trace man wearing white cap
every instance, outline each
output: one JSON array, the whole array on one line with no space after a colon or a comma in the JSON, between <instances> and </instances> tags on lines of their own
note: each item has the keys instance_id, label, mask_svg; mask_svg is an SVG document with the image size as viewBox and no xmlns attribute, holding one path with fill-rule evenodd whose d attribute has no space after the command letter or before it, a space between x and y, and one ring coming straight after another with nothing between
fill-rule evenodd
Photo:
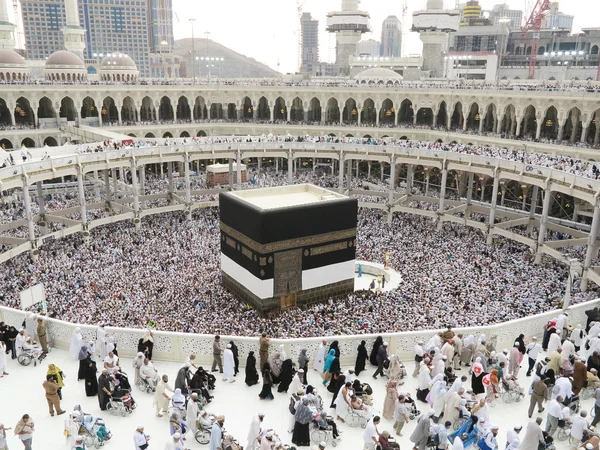
<instances>
[{"instance_id":1,"label":"man wearing white cap","mask_svg":"<svg viewBox=\"0 0 600 450\"><path fill-rule=\"evenodd\" d=\"M573 343L575 348L575 352L579 352L580 348L584 345L586 335L584 330L583 329L581 324L577 324L575 328L572 331L569 337L570 339Z\"/></svg>"},{"instance_id":2,"label":"man wearing white cap","mask_svg":"<svg viewBox=\"0 0 600 450\"><path fill-rule=\"evenodd\" d=\"M236 381L234 377L235 367L234 357L233 353L231 349L231 344L227 344L227 346L223 353L223 381L228 381L232 383Z\"/></svg>"},{"instance_id":3,"label":"man wearing white cap","mask_svg":"<svg viewBox=\"0 0 600 450\"><path fill-rule=\"evenodd\" d=\"M186 422L188 430L192 430L193 434L198 427L198 418L199 410L198 397L198 393L194 392L191 395L186 408Z\"/></svg>"},{"instance_id":4,"label":"man wearing white cap","mask_svg":"<svg viewBox=\"0 0 600 450\"><path fill-rule=\"evenodd\" d=\"M246 449L253 449L257 442L257 437L261 434L262 430L261 426L265 415L263 412L259 412L258 414L253 417L251 423L247 438L248 442Z\"/></svg>"},{"instance_id":5,"label":"man wearing white cap","mask_svg":"<svg viewBox=\"0 0 600 450\"><path fill-rule=\"evenodd\" d=\"M185 450L185 448L182 443L181 441L181 437L180 433L176 432L168 439L165 445L164 450Z\"/></svg>"},{"instance_id":6,"label":"man wearing white cap","mask_svg":"<svg viewBox=\"0 0 600 450\"><path fill-rule=\"evenodd\" d=\"M423 346L424 344L422 340L419 340L415 346L414 348L415 358L414 356L415 364L415 368L412 375L415 378L417 378L419 374L420 368L420 364L423 359L424 355L424 350Z\"/></svg>"},{"instance_id":7,"label":"man wearing white cap","mask_svg":"<svg viewBox=\"0 0 600 450\"><path fill-rule=\"evenodd\" d=\"M373 375L373 379L377 379L377 375L383 375L384 364L387 359L388 359L388 355L387 351L388 343L384 342L379 348L376 356L376 360L378 365L378 367L376 371Z\"/></svg>"},{"instance_id":8,"label":"man wearing white cap","mask_svg":"<svg viewBox=\"0 0 600 450\"><path fill-rule=\"evenodd\" d=\"M326 447L326 442L322 441L317 445L313 446L312 450L324 450Z\"/></svg>"},{"instance_id":9,"label":"man wearing white cap","mask_svg":"<svg viewBox=\"0 0 600 450\"><path fill-rule=\"evenodd\" d=\"M85 446L84 439L82 436L78 436L75 438L75 442L72 448L72 450L87 450L87 447Z\"/></svg>"},{"instance_id":10,"label":"man wearing white cap","mask_svg":"<svg viewBox=\"0 0 600 450\"><path fill-rule=\"evenodd\" d=\"M518 425L513 428L514 429L509 429L507 433L507 439L506 446L508 449L508 446L516 440L520 442L520 440L519 435L522 430L522 425Z\"/></svg>"},{"instance_id":11,"label":"man wearing white cap","mask_svg":"<svg viewBox=\"0 0 600 450\"><path fill-rule=\"evenodd\" d=\"M494 450L498 448L498 445L496 439L499 429L498 425L492 425L487 432L482 440L478 441L478 445L481 450Z\"/></svg>"},{"instance_id":12,"label":"man wearing white cap","mask_svg":"<svg viewBox=\"0 0 600 450\"><path fill-rule=\"evenodd\" d=\"M273 439L273 433L269 431L261 438L260 450L270 450L272 449Z\"/></svg>"},{"instance_id":13,"label":"man wearing white cap","mask_svg":"<svg viewBox=\"0 0 600 450\"><path fill-rule=\"evenodd\" d=\"M27 339L24 328L21 328L18 333L16 337L15 344L17 358L23 352L23 348L26 343Z\"/></svg>"},{"instance_id":14,"label":"man wearing white cap","mask_svg":"<svg viewBox=\"0 0 600 450\"><path fill-rule=\"evenodd\" d=\"M133 437L135 445L135 450L144 450L148 448L149 444L150 436L145 434L143 425L138 425Z\"/></svg>"}]
</instances>

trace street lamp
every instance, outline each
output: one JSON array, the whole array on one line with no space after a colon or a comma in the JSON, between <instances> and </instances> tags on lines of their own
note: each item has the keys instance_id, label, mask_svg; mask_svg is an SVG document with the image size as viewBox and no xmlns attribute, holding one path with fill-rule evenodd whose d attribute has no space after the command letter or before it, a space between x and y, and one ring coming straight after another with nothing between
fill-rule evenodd
<instances>
[{"instance_id":1,"label":"street lamp","mask_svg":"<svg viewBox=\"0 0 600 450\"><path fill-rule=\"evenodd\" d=\"M194 24L197 20L194 18L189 18L188 21L189 21L191 25L192 37L192 55L191 53L192 59L191 57L192 65L192 73L193 83L195 84L195 56L195 52L194 31Z\"/></svg>"}]
</instances>

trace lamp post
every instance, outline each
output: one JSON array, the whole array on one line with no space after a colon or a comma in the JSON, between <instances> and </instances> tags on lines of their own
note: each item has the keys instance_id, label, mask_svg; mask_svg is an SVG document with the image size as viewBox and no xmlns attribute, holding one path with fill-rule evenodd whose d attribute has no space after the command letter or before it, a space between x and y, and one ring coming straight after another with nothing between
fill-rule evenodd
<instances>
[{"instance_id":1,"label":"lamp post","mask_svg":"<svg viewBox=\"0 0 600 450\"><path fill-rule=\"evenodd\" d=\"M189 18L188 21L189 21L191 25L192 39L192 48L191 52L192 52L191 56L192 68L192 73L193 83L195 84L195 51L194 30L194 24L197 20L194 18Z\"/></svg>"}]
</instances>

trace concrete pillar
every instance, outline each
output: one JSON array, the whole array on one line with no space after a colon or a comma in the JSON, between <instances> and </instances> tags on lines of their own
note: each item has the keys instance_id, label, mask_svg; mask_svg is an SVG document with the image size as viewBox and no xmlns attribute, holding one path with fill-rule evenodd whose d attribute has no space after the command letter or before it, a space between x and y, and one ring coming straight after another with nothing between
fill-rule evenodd
<instances>
[{"instance_id":1,"label":"concrete pillar","mask_svg":"<svg viewBox=\"0 0 600 450\"><path fill-rule=\"evenodd\" d=\"M16 125L15 112L16 107L15 103L10 103L7 105L10 111L10 116L12 125L14 126Z\"/></svg>"},{"instance_id":2,"label":"concrete pillar","mask_svg":"<svg viewBox=\"0 0 600 450\"><path fill-rule=\"evenodd\" d=\"M433 112L432 128L433 127L434 129L437 125L437 113L435 112Z\"/></svg>"},{"instance_id":3,"label":"concrete pillar","mask_svg":"<svg viewBox=\"0 0 600 450\"><path fill-rule=\"evenodd\" d=\"M275 159L275 172L278 173L279 171L279 158L277 157L273 158Z\"/></svg>"},{"instance_id":4,"label":"concrete pillar","mask_svg":"<svg viewBox=\"0 0 600 450\"><path fill-rule=\"evenodd\" d=\"M407 192L409 196L412 191L413 185L413 165L408 163L407 168L407 179L406 184L407 188Z\"/></svg>"},{"instance_id":5,"label":"concrete pillar","mask_svg":"<svg viewBox=\"0 0 600 450\"><path fill-rule=\"evenodd\" d=\"M28 231L29 239L34 246L35 240L35 232L31 205L31 201L29 191L29 186L26 178L23 176L23 189L22 187L23 195L23 200L25 211L25 215L27 222Z\"/></svg>"},{"instance_id":6,"label":"concrete pillar","mask_svg":"<svg viewBox=\"0 0 600 450\"><path fill-rule=\"evenodd\" d=\"M117 108L119 107L115 108L117 109L118 117L118 122L120 126L122 122L121 113L121 108Z\"/></svg>"},{"instance_id":7,"label":"concrete pillar","mask_svg":"<svg viewBox=\"0 0 600 450\"><path fill-rule=\"evenodd\" d=\"M484 116L480 115L479 125L479 129L478 130L479 134L481 134L483 130L484 120L485 120Z\"/></svg>"},{"instance_id":8,"label":"concrete pillar","mask_svg":"<svg viewBox=\"0 0 600 450\"><path fill-rule=\"evenodd\" d=\"M316 170L317 159L316 158L312 158L312 172L314 173Z\"/></svg>"},{"instance_id":9,"label":"concrete pillar","mask_svg":"<svg viewBox=\"0 0 600 450\"><path fill-rule=\"evenodd\" d=\"M501 187L501 200L500 205L503 206L504 206L505 202L505 199L507 188L508 187L504 184L502 184Z\"/></svg>"},{"instance_id":10,"label":"concrete pillar","mask_svg":"<svg viewBox=\"0 0 600 450\"><path fill-rule=\"evenodd\" d=\"M110 184L109 171L104 169L103 173L104 177L105 193L105 202L107 203L107 207L110 204L111 200L111 189Z\"/></svg>"},{"instance_id":11,"label":"concrete pillar","mask_svg":"<svg viewBox=\"0 0 600 450\"><path fill-rule=\"evenodd\" d=\"M390 204L394 201L395 181L395 172L396 164L395 159L393 156L390 165L389 191L388 196L388 200Z\"/></svg>"},{"instance_id":12,"label":"concrete pillar","mask_svg":"<svg viewBox=\"0 0 600 450\"><path fill-rule=\"evenodd\" d=\"M241 190L242 186L241 165L242 165L241 158L241 153L239 149L238 150L237 154L236 167L236 182L236 188L237 190Z\"/></svg>"},{"instance_id":13,"label":"concrete pillar","mask_svg":"<svg viewBox=\"0 0 600 450\"><path fill-rule=\"evenodd\" d=\"M95 170L93 171L94 183L94 193L96 197L100 197L99 181L98 172L99 171Z\"/></svg>"},{"instance_id":14,"label":"concrete pillar","mask_svg":"<svg viewBox=\"0 0 600 450\"><path fill-rule=\"evenodd\" d=\"M396 127L398 126L398 122L399 112L395 110L394 113L394 126Z\"/></svg>"},{"instance_id":15,"label":"concrete pillar","mask_svg":"<svg viewBox=\"0 0 600 450\"><path fill-rule=\"evenodd\" d=\"M273 107L270 103L269 105L270 117L270 121L273 122L274 120L274 105Z\"/></svg>"},{"instance_id":16,"label":"concrete pillar","mask_svg":"<svg viewBox=\"0 0 600 450\"><path fill-rule=\"evenodd\" d=\"M303 113L303 118L305 123L309 122L308 121L308 110L304 110Z\"/></svg>"},{"instance_id":17,"label":"concrete pillar","mask_svg":"<svg viewBox=\"0 0 600 450\"><path fill-rule=\"evenodd\" d=\"M566 122L561 116L557 116L557 121L559 125L559 127L557 135L557 140L558 142L562 141L564 129L564 126Z\"/></svg>"},{"instance_id":18,"label":"concrete pillar","mask_svg":"<svg viewBox=\"0 0 600 450\"><path fill-rule=\"evenodd\" d=\"M543 120L539 119L537 120L536 135L535 139L540 139L542 124L543 124Z\"/></svg>"},{"instance_id":19,"label":"concrete pillar","mask_svg":"<svg viewBox=\"0 0 600 450\"><path fill-rule=\"evenodd\" d=\"M574 199L574 204L572 221L575 222L579 221L578 220L580 205L580 203Z\"/></svg>"},{"instance_id":20,"label":"concrete pillar","mask_svg":"<svg viewBox=\"0 0 600 450\"><path fill-rule=\"evenodd\" d=\"M352 167L353 161L352 159L349 159L347 160L346 177L347 190L351 189L352 175Z\"/></svg>"},{"instance_id":21,"label":"concrete pillar","mask_svg":"<svg viewBox=\"0 0 600 450\"><path fill-rule=\"evenodd\" d=\"M465 212L465 220L469 220L470 218L470 206L472 202L473 189L474 185L474 172L469 172L469 177L467 191L467 195L466 200L467 208Z\"/></svg>"},{"instance_id":22,"label":"concrete pillar","mask_svg":"<svg viewBox=\"0 0 600 450\"><path fill-rule=\"evenodd\" d=\"M495 222L495 217L497 202L498 193L499 185L499 178L498 174L495 174L493 184L493 190L492 194L490 211L488 227L487 244L491 245L493 237L492 230L494 226Z\"/></svg>"},{"instance_id":23,"label":"concrete pillar","mask_svg":"<svg viewBox=\"0 0 600 450\"><path fill-rule=\"evenodd\" d=\"M580 143L585 143L587 138L587 135L588 127L585 123L582 129L582 132L580 140Z\"/></svg>"},{"instance_id":24,"label":"concrete pillar","mask_svg":"<svg viewBox=\"0 0 600 450\"><path fill-rule=\"evenodd\" d=\"M367 179L371 180L370 179L371 175L371 168L372 164L371 161L368 161L368 170Z\"/></svg>"},{"instance_id":25,"label":"concrete pillar","mask_svg":"<svg viewBox=\"0 0 600 450\"><path fill-rule=\"evenodd\" d=\"M600 208L597 200L594 206L593 218L587 245L586 254L583 267L584 271L584 275L581 280L581 290L583 291L587 290L588 279L587 274L587 269L589 269L595 252L596 246L596 242L598 234L598 230L600 222Z\"/></svg>"},{"instance_id":26,"label":"concrete pillar","mask_svg":"<svg viewBox=\"0 0 600 450\"><path fill-rule=\"evenodd\" d=\"M440 191L439 207L438 212L439 214L443 214L444 210L444 206L446 189L447 178L448 174L448 171L445 167L442 171L442 175Z\"/></svg>"},{"instance_id":27,"label":"concrete pillar","mask_svg":"<svg viewBox=\"0 0 600 450\"><path fill-rule=\"evenodd\" d=\"M139 193L139 187L137 173L137 169L135 166L134 161L132 161L131 170L132 181L133 195L133 207L135 215L138 216L140 210Z\"/></svg>"},{"instance_id":28,"label":"concrete pillar","mask_svg":"<svg viewBox=\"0 0 600 450\"><path fill-rule=\"evenodd\" d=\"M522 195L522 204L521 206L523 211L525 211L526 205L527 195L528 191L528 187L526 186L527 187L523 188Z\"/></svg>"},{"instance_id":29,"label":"concrete pillar","mask_svg":"<svg viewBox=\"0 0 600 450\"><path fill-rule=\"evenodd\" d=\"M79 166L77 179L78 185L78 191L80 207L80 211L81 219L84 229L87 227L87 212L85 196L84 183L84 174L83 169Z\"/></svg>"},{"instance_id":30,"label":"concrete pillar","mask_svg":"<svg viewBox=\"0 0 600 450\"><path fill-rule=\"evenodd\" d=\"M446 123L447 122L446 126L447 130L450 130L451 124L452 115L448 114L447 115L447 119Z\"/></svg>"},{"instance_id":31,"label":"concrete pillar","mask_svg":"<svg viewBox=\"0 0 600 450\"><path fill-rule=\"evenodd\" d=\"M600 123L597 123L596 125L596 129L593 142L593 145L598 145L598 144L600 141Z\"/></svg>"},{"instance_id":32,"label":"concrete pillar","mask_svg":"<svg viewBox=\"0 0 600 450\"><path fill-rule=\"evenodd\" d=\"M426 181L425 192L425 196L428 196L429 192L430 180L430 169L429 171L426 167Z\"/></svg>"},{"instance_id":33,"label":"concrete pillar","mask_svg":"<svg viewBox=\"0 0 600 450\"><path fill-rule=\"evenodd\" d=\"M229 168L229 174L228 172L229 178L228 176L229 186L229 190L232 191L233 189L233 161L230 157L228 160L229 165L228 170Z\"/></svg>"},{"instance_id":34,"label":"concrete pillar","mask_svg":"<svg viewBox=\"0 0 600 450\"><path fill-rule=\"evenodd\" d=\"M362 105L358 104L357 105L357 120L358 126L361 126L361 113Z\"/></svg>"},{"instance_id":35,"label":"concrete pillar","mask_svg":"<svg viewBox=\"0 0 600 450\"><path fill-rule=\"evenodd\" d=\"M44 223L45 221L45 200L43 194L42 187L42 183L43 182L39 181L36 184L36 190L37 202L40 213L40 217L44 218ZM41 226L41 234L43 235L47 234L47 226L43 226L42 228Z\"/></svg>"},{"instance_id":36,"label":"concrete pillar","mask_svg":"<svg viewBox=\"0 0 600 450\"><path fill-rule=\"evenodd\" d=\"M497 124L496 133L499 134L502 132L502 122L503 122L502 118L500 118L497 120Z\"/></svg>"},{"instance_id":37,"label":"concrete pillar","mask_svg":"<svg viewBox=\"0 0 600 450\"><path fill-rule=\"evenodd\" d=\"M112 189L114 199L118 199L118 191L119 193L118 185L117 168L112 168L111 171L113 182L113 191Z\"/></svg>"},{"instance_id":38,"label":"concrete pillar","mask_svg":"<svg viewBox=\"0 0 600 450\"><path fill-rule=\"evenodd\" d=\"M342 152L340 152L339 166L338 183L338 191L343 194L344 186L344 157Z\"/></svg>"},{"instance_id":39,"label":"concrete pillar","mask_svg":"<svg viewBox=\"0 0 600 450\"><path fill-rule=\"evenodd\" d=\"M139 177L140 191L140 195L143 196L145 195L145 167L143 164L139 169Z\"/></svg>"},{"instance_id":40,"label":"concrete pillar","mask_svg":"<svg viewBox=\"0 0 600 450\"><path fill-rule=\"evenodd\" d=\"M522 118L518 117L516 119L516 130L515 135L518 136L520 135L521 127L521 119Z\"/></svg>"},{"instance_id":41,"label":"concrete pillar","mask_svg":"<svg viewBox=\"0 0 600 450\"><path fill-rule=\"evenodd\" d=\"M485 179L483 180L481 180L481 187L480 202L483 202L484 200L485 190L487 182L487 180Z\"/></svg>"},{"instance_id":42,"label":"concrete pillar","mask_svg":"<svg viewBox=\"0 0 600 450\"><path fill-rule=\"evenodd\" d=\"M468 122L468 114L467 112L463 112L462 119L463 121L462 126L462 130L465 131L466 131Z\"/></svg>"},{"instance_id":43,"label":"concrete pillar","mask_svg":"<svg viewBox=\"0 0 600 450\"><path fill-rule=\"evenodd\" d=\"M293 182L293 157L291 147L288 151L288 184L292 184Z\"/></svg>"},{"instance_id":44,"label":"concrete pillar","mask_svg":"<svg viewBox=\"0 0 600 450\"><path fill-rule=\"evenodd\" d=\"M189 154L186 152L184 155L184 172L185 194L185 203L188 207L191 203L191 183L190 179L191 171L191 166L189 158ZM191 215L189 215L187 219L191 219Z\"/></svg>"},{"instance_id":45,"label":"concrete pillar","mask_svg":"<svg viewBox=\"0 0 600 450\"><path fill-rule=\"evenodd\" d=\"M291 110L289 107L287 110L286 108L287 122L291 122Z\"/></svg>"},{"instance_id":46,"label":"concrete pillar","mask_svg":"<svg viewBox=\"0 0 600 450\"><path fill-rule=\"evenodd\" d=\"M380 120L379 117L379 113L381 108L379 108L376 106L374 107L376 118L376 126L379 127Z\"/></svg>"},{"instance_id":47,"label":"concrete pillar","mask_svg":"<svg viewBox=\"0 0 600 450\"><path fill-rule=\"evenodd\" d=\"M383 182L384 174L384 164L382 160L380 163L380 181Z\"/></svg>"},{"instance_id":48,"label":"concrete pillar","mask_svg":"<svg viewBox=\"0 0 600 450\"><path fill-rule=\"evenodd\" d=\"M531 200L530 217L530 221L528 225L527 232L529 234L533 231L534 223L535 211L536 213L538 203L539 195L539 186L534 186L532 191Z\"/></svg>"},{"instance_id":49,"label":"concrete pillar","mask_svg":"<svg viewBox=\"0 0 600 450\"><path fill-rule=\"evenodd\" d=\"M549 183L544 192L544 200L541 220L539 229L537 243L538 241L538 248L536 252L535 261L536 264L540 264L542 256L541 247L543 245L545 238L545 233L547 228L547 224L550 205L552 196L550 186Z\"/></svg>"},{"instance_id":50,"label":"concrete pillar","mask_svg":"<svg viewBox=\"0 0 600 450\"><path fill-rule=\"evenodd\" d=\"M174 190L173 173L173 163L168 161L167 166L168 187L168 190L169 194L173 194Z\"/></svg>"},{"instance_id":51,"label":"concrete pillar","mask_svg":"<svg viewBox=\"0 0 600 450\"><path fill-rule=\"evenodd\" d=\"M260 179L262 164L262 157L258 157L257 160L257 175L259 179Z\"/></svg>"},{"instance_id":52,"label":"concrete pillar","mask_svg":"<svg viewBox=\"0 0 600 450\"><path fill-rule=\"evenodd\" d=\"M571 114L571 130L572 130L570 135L569 140L570 143L574 143L575 141L579 120L579 114L573 114L573 111Z\"/></svg>"}]
</instances>

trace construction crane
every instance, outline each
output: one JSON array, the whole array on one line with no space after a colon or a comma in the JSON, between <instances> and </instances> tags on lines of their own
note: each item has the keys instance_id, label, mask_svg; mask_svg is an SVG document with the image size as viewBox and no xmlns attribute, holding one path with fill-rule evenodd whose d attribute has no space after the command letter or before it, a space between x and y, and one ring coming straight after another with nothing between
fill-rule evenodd
<instances>
[{"instance_id":1,"label":"construction crane","mask_svg":"<svg viewBox=\"0 0 600 450\"><path fill-rule=\"evenodd\" d=\"M537 53L539 45L540 30L541 28L543 19L550 9L550 0L537 0L526 23L522 28L522 39L525 41L529 32L532 32L532 41L531 50L529 58L529 68L528 79L532 79L535 77L535 73L537 60Z\"/></svg>"}]
</instances>

